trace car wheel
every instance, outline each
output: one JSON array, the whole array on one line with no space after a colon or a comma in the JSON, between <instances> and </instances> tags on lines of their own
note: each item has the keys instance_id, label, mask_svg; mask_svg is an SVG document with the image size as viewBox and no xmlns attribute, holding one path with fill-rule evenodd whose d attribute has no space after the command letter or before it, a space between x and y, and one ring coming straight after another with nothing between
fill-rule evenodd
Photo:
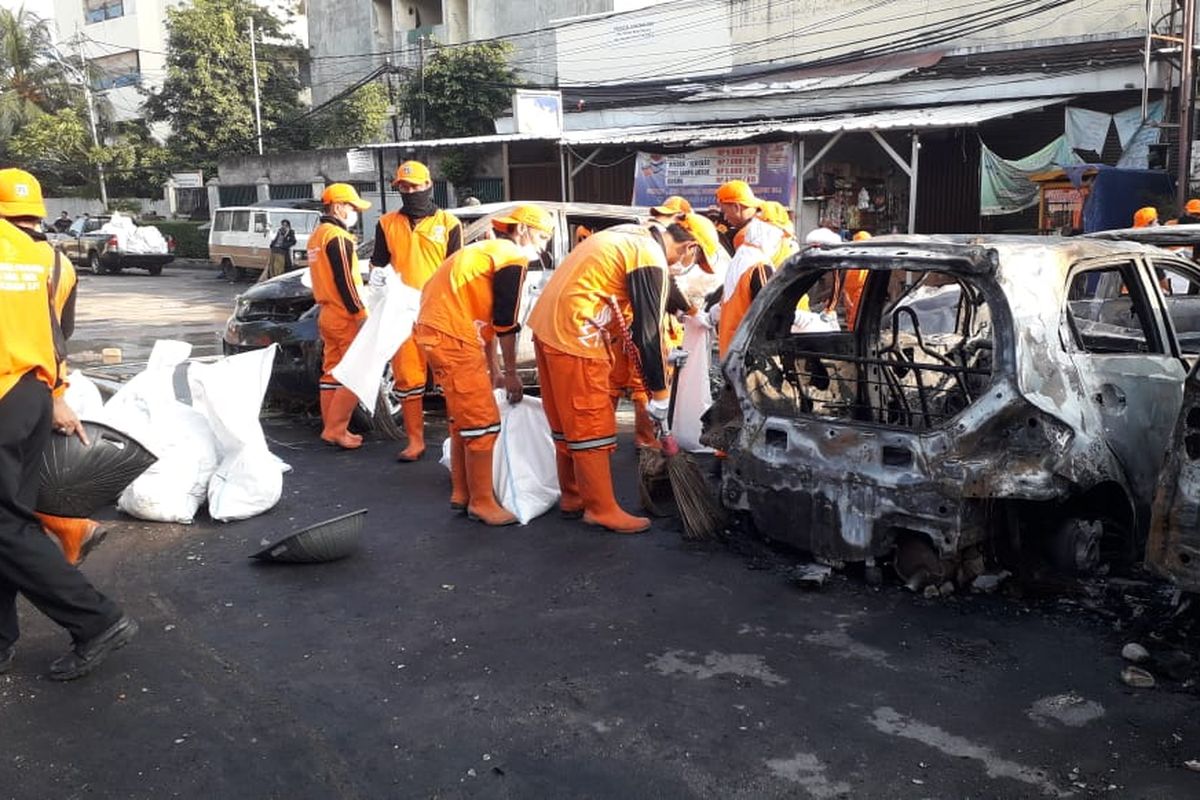
<instances>
[{"instance_id":1,"label":"car wheel","mask_svg":"<svg viewBox=\"0 0 1200 800\"><path fill-rule=\"evenodd\" d=\"M153 276L157 276L161 275L163 267L161 266L154 266L147 269L149 275Z\"/></svg>"},{"instance_id":2,"label":"car wheel","mask_svg":"<svg viewBox=\"0 0 1200 800\"><path fill-rule=\"evenodd\" d=\"M233 281L235 272L233 263L228 259L223 259L220 264L221 272L221 277L226 280Z\"/></svg>"},{"instance_id":3,"label":"car wheel","mask_svg":"<svg viewBox=\"0 0 1200 800\"><path fill-rule=\"evenodd\" d=\"M403 422L401 398L396 394L390 363L385 369L377 399L373 422L375 429L385 438L393 440L400 440L406 438Z\"/></svg>"},{"instance_id":4,"label":"car wheel","mask_svg":"<svg viewBox=\"0 0 1200 800\"><path fill-rule=\"evenodd\" d=\"M88 264L89 270L92 274L97 275L103 274L105 271L101 263L98 253L92 250L88 255Z\"/></svg>"}]
</instances>

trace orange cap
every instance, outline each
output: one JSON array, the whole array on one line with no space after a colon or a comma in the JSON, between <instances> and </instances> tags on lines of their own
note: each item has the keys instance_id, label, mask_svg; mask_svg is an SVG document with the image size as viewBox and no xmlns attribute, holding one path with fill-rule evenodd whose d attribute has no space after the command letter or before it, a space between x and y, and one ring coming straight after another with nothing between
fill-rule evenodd
<instances>
[{"instance_id":1,"label":"orange cap","mask_svg":"<svg viewBox=\"0 0 1200 800\"><path fill-rule=\"evenodd\" d=\"M763 201L755 196L749 184L741 180L734 180L721 185L716 192L716 199L718 203L735 203L746 207L757 208L762 207Z\"/></svg>"},{"instance_id":2,"label":"orange cap","mask_svg":"<svg viewBox=\"0 0 1200 800\"><path fill-rule=\"evenodd\" d=\"M362 199L351 184L343 183L334 183L325 188L321 200L324 205L330 205L336 203L348 203L358 210L362 211L370 207L371 203Z\"/></svg>"},{"instance_id":3,"label":"orange cap","mask_svg":"<svg viewBox=\"0 0 1200 800\"><path fill-rule=\"evenodd\" d=\"M863 241L868 240L872 238L871 234L867 231L863 230L860 230L853 235L853 241Z\"/></svg>"},{"instance_id":4,"label":"orange cap","mask_svg":"<svg viewBox=\"0 0 1200 800\"><path fill-rule=\"evenodd\" d=\"M693 212L693 208L689 201L680 196L675 195L667 197L659 206L652 207L651 211L657 215L664 216Z\"/></svg>"},{"instance_id":5,"label":"orange cap","mask_svg":"<svg viewBox=\"0 0 1200 800\"><path fill-rule=\"evenodd\" d=\"M1187 201L1185 205L1185 212L1190 215L1200 216L1200 199L1193 198Z\"/></svg>"},{"instance_id":6,"label":"orange cap","mask_svg":"<svg viewBox=\"0 0 1200 800\"><path fill-rule=\"evenodd\" d=\"M493 225L511 225L522 224L549 234L554 234L554 222L551 214L539 206L531 204L523 204L515 207L492 218Z\"/></svg>"},{"instance_id":7,"label":"orange cap","mask_svg":"<svg viewBox=\"0 0 1200 800\"><path fill-rule=\"evenodd\" d=\"M392 185L394 187L401 183L407 183L415 185L423 184L431 181L431 175L429 169L420 162L411 160L402 163L397 167Z\"/></svg>"},{"instance_id":8,"label":"orange cap","mask_svg":"<svg viewBox=\"0 0 1200 800\"><path fill-rule=\"evenodd\" d=\"M706 272L713 273L713 265L716 260L720 246L718 233L712 221L701 215L694 213L686 213L675 223L691 234L700 247L702 257L699 263L700 267Z\"/></svg>"},{"instance_id":9,"label":"orange cap","mask_svg":"<svg viewBox=\"0 0 1200 800\"><path fill-rule=\"evenodd\" d=\"M764 201L759 212L759 217L764 221L782 230L790 236L794 236L794 225L791 220L786 207L775 201Z\"/></svg>"},{"instance_id":10,"label":"orange cap","mask_svg":"<svg viewBox=\"0 0 1200 800\"><path fill-rule=\"evenodd\" d=\"M46 217L46 212L40 184L34 176L26 171L14 168L0 170L0 217Z\"/></svg>"},{"instance_id":11,"label":"orange cap","mask_svg":"<svg viewBox=\"0 0 1200 800\"><path fill-rule=\"evenodd\" d=\"M1133 220L1133 228L1147 227L1157 222L1158 218L1157 210L1153 207L1142 207L1135 212Z\"/></svg>"}]
</instances>

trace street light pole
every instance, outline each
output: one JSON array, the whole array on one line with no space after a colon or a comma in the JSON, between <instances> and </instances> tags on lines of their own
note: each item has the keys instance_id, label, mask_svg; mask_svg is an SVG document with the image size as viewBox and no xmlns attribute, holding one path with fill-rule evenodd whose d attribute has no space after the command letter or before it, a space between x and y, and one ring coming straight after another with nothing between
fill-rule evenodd
<instances>
[{"instance_id":1,"label":"street light pole","mask_svg":"<svg viewBox=\"0 0 1200 800\"><path fill-rule=\"evenodd\" d=\"M254 106L258 155L263 155L263 146L258 71L257 66L253 16L249 17L249 28L252 65L252 73L254 93Z\"/></svg>"},{"instance_id":2,"label":"street light pole","mask_svg":"<svg viewBox=\"0 0 1200 800\"><path fill-rule=\"evenodd\" d=\"M1177 198L1178 213L1182 214L1190 193L1191 163L1194 117L1194 63L1196 0L1183 0L1183 24L1180 80L1179 139L1178 143Z\"/></svg>"},{"instance_id":3,"label":"street light pole","mask_svg":"<svg viewBox=\"0 0 1200 800\"><path fill-rule=\"evenodd\" d=\"M98 150L100 146L93 96L90 86L90 82L86 73L77 71L76 74L84 93L93 145ZM105 173L103 163L97 162L96 166L102 206L107 211L109 207ZM77 27L75 42L77 54L82 67L86 71L86 62L84 59L81 38ZM65 66L69 66L59 57L59 62Z\"/></svg>"}]
</instances>

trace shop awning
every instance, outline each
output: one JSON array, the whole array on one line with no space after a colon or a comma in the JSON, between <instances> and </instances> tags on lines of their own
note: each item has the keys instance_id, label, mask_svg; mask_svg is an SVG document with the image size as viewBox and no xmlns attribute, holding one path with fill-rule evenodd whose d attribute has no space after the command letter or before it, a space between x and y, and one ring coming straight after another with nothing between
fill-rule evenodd
<instances>
[{"instance_id":1,"label":"shop awning","mask_svg":"<svg viewBox=\"0 0 1200 800\"><path fill-rule=\"evenodd\" d=\"M561 141L572 146L653 145L676 147L699 147L716 143L739 141L771 136L799 136L856 132L899 130L921 130L974 127L987 121L1035 110L1068 101L1067 96L1007 101L893 109L813 118L782 119L730 125L696 126L649 126L565 132Z\"/></svg>"}]
</instances>

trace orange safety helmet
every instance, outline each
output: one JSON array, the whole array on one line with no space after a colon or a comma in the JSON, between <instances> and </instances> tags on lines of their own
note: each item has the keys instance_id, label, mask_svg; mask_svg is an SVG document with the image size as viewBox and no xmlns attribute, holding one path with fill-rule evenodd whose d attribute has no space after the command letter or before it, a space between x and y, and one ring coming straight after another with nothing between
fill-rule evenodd
<instances>
[{"instance_id":1,"label":"orange safety helmet","mask_svg":"<svg viewBox=\"0 0 1200 800\"><path fill-rule=\"evenodd\" d=\"M868 231L860 230L853 235L853 241L863 241L871 239L872 235Z\"/></svg>"},{"instance_id":2,"label":"orange safety helmet","mask_svg":"<svg viewBox=\"0 0 1200 800\"><path fill-rule=\"evenodd\" d=\"M41 185L33 175L21 169L9 168L0 170L0 217L10 218L19 217L46 217Z\"/></svg>"},{"instance_id":3,"label":"orange safety helmet","mask_svg":"<svg viewBox=\"0 0 1200 800\"><path fill-rule=\"evenodd\" d=\"M1185 205L1185 213L1192 216L1200 216L1200 199L1192 198L1194 199L1189 199Z\"/></svg>"},{"instance_id":4,"label":"orange safety helmet","mask_svg":"<svg viewBox=\"0 0 1200 800\"><path fill-rule=\"evenodd\" d=\"M1156 208L1152 207L1141 207L1135 213L1133 219L1133 228L1139 228L1148 227L1158 223L1158 214Z\"/></svg>"}]
</instances>

